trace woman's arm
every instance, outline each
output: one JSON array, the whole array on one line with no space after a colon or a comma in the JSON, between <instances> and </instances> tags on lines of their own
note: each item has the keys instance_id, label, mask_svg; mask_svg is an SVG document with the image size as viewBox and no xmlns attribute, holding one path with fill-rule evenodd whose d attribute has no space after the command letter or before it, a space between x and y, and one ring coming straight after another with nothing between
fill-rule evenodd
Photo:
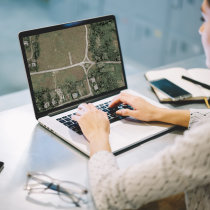
<instances>
[{"instance_id":1,"label":"woman's arm","mask_svg":"<svg viewBox=\"0 0 210 210\"><path fill-rule=\"evenodd\" d=\"M159 121L173 124L178 125L185 127L188 127L189 129L196 123L202 120L204 120L210 118L210 109L199 109L181 110L164 109L160 109L158 113L157 111L156 114L155 121Z\"/></svg>"},{"instance_id":2,"label":"woman's arm","mask_svg":"<svg viewBox=\"0 0 210 210\"><path fill-rule=\"evenodd\" d=\"M206 124L202 121L190 131L186 132L184 136L177 139L175 145L166 149L162 152L151 159L140 164L132 166L125 170L119 170L114 156L111 152L108 138L109 132L109 122L106 114L98 110L91 104L83 104L83 108L80 107L77 116L72 116L79 124L86 138L90 141L91 153L92 156L89 162L89 169L91 186L94 198L98 209L127 209L136 208L151 201L163 198L186 190L190 190L200 185L204 185L210 182L210 131L209 127L210 121L206 122Z\"/></svg>"},{"instance_id":3,"label":"woman's arm","mask_svg":"<svg viewBox=\"0 0 210 210\"><path fill-rule=\"evenodd\" d=\"M153 121L156 121L168 123L178 125L185 127L188 127L190 119L190 111L188 110L178 110L170 109L158 108L158 109L154 115Z\"/></svg>"},{"instance_id":4,"label":"woman's arm","mask_svg":"<svg viewBox=\"0 0 210 210\"><path fill-rule=\"evenodd\" d=\"M202 121L195 126L192 130L185 132L184 136L177 138L175 144L157 155L151 159L140 164L132 166L124 170L119 170L117 164L115 157L107 151L100 151L92 156L89 162L89 169L91 186L94 199L98 209L130 209L137 208L149 202L173 195L185 191L191 190L198 186L203 186L210 183L210 128L209 130L210 121L206 122ZM203 202L202 205L206 205Z\"/></svg>"},{"instance_id":5,"label":"woman's arm","mask_svg":"<svg viewBox=\"0 0 210 210\"><path fill-rule=\"evenodd\" d=\"M128 104L134 108L134 110L125 109L119 110L116 112L118 115L125 116L130 116L143 121L159 121L182 126L190 128L194 123L198 122L207 118L210 118L210 109L197 109L183 110L179 110L160 108L153 105L149 103L145 100L137 96L131 95L127 93L122 92L122 93L116 96L111 102L109 106L110 108L115 107L121 104L121 103Z\"/></svg>"},{"instance_id":6,"label":"woman's arm","mask_svg":"<svg viewBox=\"0 0 210 210\"><path fill-rule=\"evenodd\" d=\"M137 96L131 95L127 93L122 92L122 93L116 96L112 101L109 106L111 108L120 105L121 103L128 104L134 108L134 110L125 109L116 111L118 112L115 113L122 116L130 116L143 121L157 121L164 122L181 126L188 127L190 119L190 111L188 110L177 110L162 108L157 107L149 103L145 100Z\"/></svg>"},{"instance_id":7,"label":"woman's arm","mask_svg":"<svg viewBox=\"0 0 210 210\"><path fill-rule=\"evenodd\" d=\"M154 121L157 121L169 123L182 126L184 127L188 127L189 129L196 123L202 120L204 120L210 118L210 109L198 109L182 110L164 109L159 108L156 112L154 116Z\"/></svg>"}]
</instances>

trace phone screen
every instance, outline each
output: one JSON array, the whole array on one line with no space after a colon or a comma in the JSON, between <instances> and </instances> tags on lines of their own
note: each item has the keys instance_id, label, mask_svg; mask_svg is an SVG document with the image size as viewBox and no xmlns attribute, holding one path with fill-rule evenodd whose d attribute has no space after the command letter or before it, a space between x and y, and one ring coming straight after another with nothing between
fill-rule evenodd
<instances>
[{"instance_id":1,"label":"phone screen","mask_svg":"<svg viewBox=\"0 0 210 210\"><path fill-rule=\"evenodd\" d=\"M150 81L151 84L157 88L171 97L174 98L181 97L179 96L191 95L190 93L181 88L175 84L166 79L159 79L161 80Z\"/></svg>"}]
</instances>

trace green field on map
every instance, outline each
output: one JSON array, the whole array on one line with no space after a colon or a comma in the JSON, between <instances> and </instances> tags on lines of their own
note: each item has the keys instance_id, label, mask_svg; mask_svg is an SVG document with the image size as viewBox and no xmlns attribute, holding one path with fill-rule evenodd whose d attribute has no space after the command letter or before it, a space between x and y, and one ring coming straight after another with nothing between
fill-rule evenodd
<instances>
[{"instance_id":1,"label":"green field on map","mask_svg":"<svg viewBox=\"0 0 210 210\"><path fill-rule=\"evenodd\" d=\"M38 112L42 112L65 104L70 103L96 95L122 87L125 85L122 68L121 61L116 32L115 24L113 20L110 20L61 30L23 38L23 41L34 92Z\"/></svg>"}]
</instances>

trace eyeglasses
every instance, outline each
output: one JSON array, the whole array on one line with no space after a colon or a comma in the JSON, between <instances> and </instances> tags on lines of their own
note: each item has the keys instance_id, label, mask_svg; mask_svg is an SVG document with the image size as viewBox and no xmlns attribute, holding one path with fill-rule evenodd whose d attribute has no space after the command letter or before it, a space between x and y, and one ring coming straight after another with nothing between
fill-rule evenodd
<instances>
[{"instance_id":1,"label":"eyeglasses","mask_svg":"<svg viewBox=\"0 0 210 210\"><path fill-rule=\"evenodd\" d=\"M79 207L82 203L83 204L87 203L84 198L85 194L87 194L88 190L84 187L76 183L71 182L67 181L60 181L56 179L51 178L51 177L40 172L28 172L28 178L25 189L29 191L29 194L34 193L40 193L57 194L59 195L61 199L67 202L72 203ZM53 193L53 191L57 191L57 193Z\"/></svg>"}]
</instances>

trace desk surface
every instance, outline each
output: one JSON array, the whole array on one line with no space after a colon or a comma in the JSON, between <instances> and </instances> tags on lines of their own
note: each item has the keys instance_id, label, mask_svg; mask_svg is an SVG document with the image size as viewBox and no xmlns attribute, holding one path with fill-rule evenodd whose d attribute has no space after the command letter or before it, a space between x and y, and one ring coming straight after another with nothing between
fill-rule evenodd
<instances>
[{"instance_id":1,"label":"desk surface","mask_svg":"<svg viewBox=\"0 0 210 210\"><path fill-rule=\"evenodd\" d=\"M18 209L25 210L52 209L54 208L65 209L70 206L57 200L57 195L54 200L46 201L44 195L36 199L27 196L27 192L23 190L25 184L27 179L26 175L28 171L40 171L60 180L77 182L89 188L88 183L88 157L86 156L58 137L54 135L39 125L34 116L32 104L10 110L0 113L0 161L5 162L5 166L0 175L0 210L11 210ZM173 144L174 140L177 135L182 135L183 130L176 130L151 141L150 141L116 157L120 168L124 168L128 166L145 160L153 156L166 147ZM128 77L128 87L156 101L157 99L143 76L145 72L140 72L139 74L133 75ZM191 68L196 67L205 68L205 59L203 55L195 58L160 68L167 68L177 66L187 68ZM206 108L204 102L193 104L189 103L176 105L165 104L170 108L187 109L190 107L197 108ZM91 196L88 197L90 201L88 205L83 207L83 209L94 209Z\"/></svg>"}]
</instances>

